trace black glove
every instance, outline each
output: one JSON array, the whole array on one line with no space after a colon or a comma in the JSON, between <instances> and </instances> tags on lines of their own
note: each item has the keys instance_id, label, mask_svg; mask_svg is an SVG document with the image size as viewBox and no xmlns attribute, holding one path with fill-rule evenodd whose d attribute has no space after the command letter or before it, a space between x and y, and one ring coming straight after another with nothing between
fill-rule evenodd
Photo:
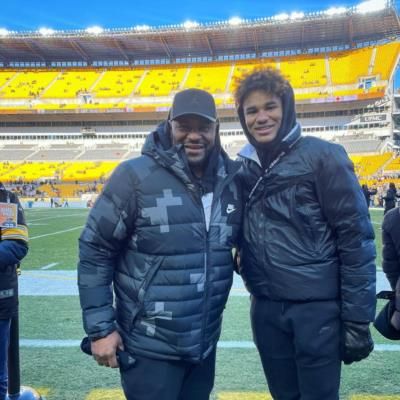
<instances>
[{"instance_id":1,"label":"black glove","mask_svg":"<svg viewBox=\"0 0 400 400\"><path fill-rule=\"evenodd\" d=\"M342 342L341 344L342 360L345 364L350 364L361 360L367 357L372 352L374 345L369 328L369 323L360 323L349 321L342 321Z\"/></svg>"}]
</instances>

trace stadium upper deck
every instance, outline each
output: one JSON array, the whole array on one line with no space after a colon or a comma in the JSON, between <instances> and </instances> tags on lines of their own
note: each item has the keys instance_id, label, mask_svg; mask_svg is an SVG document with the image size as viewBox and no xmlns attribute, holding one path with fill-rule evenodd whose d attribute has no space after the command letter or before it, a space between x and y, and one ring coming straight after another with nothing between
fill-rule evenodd
<instances>
[{"instance_id":1,"label":"stadium upper deck","mask_svg":"<svg viewBox=\"0 0 400 400\"><path fill-rule=\"evenodd\" d=\"M155 113L165 114L175 91L188 87L199 87L213 92L223 116L234 115L232 93L235 77L255 67L269 65L279 68L291 81L295 88L297 103L312 104L313 109L325 109L320 103L335 103L336 108L350 102L382 98L389 86L398 58L400 47L400 23L394 4L389 2L384 9L364 14L354 7L339 14L315 13L293 18L265 18L249 21L236 21L236 25L226 22L202 25L147 28L117 29L91 33L80 31L30 32L0 32L0 110L4 121L43 120L43 113L57 114L59 120L65 114L87 113L96 115L74 118L80 120L135 119L153 119Z\"/></svg>"},{"instance_id":2,"label":"stadium upper deck","mask_svg":"<svg viewBox=\"0 0 400 400\"><path fill-rule=\"evenodd\" d=\"M82 65L94 65L109 62L119 65L136 65L141 64L210 61L226 61L235 56L246 58L255 58L304 53L337 50L355 47L360 44L375 43L380 40L392 40L400 35L399 19L393 2L388 1L385 8L372 12L366 12L355 7L343 10L341 13L321 12L304 15L281 16L251 20L240 20L207 24L201 24L165 26L154 28L141 26L129 29L116 29L100 31L81 31L9 32L0 33L1 63L5 66L12 66L16 63L35 63L39 66L61 66L56 63L70 62Z\"/></svg>"}]
</instances>

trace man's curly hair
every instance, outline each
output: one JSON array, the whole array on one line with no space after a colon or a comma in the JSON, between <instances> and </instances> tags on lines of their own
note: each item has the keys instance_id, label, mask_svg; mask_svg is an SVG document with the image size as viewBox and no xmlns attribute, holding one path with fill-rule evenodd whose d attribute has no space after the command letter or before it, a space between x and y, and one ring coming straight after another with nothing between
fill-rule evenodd
<instances>
[{"instance_id":1,"label":"man's curly hair","mask_svg":"<svg viewBox=\"0 0 400 400\"><path fill-rule=\"evenodd\" d=\"M234 94L236 105L237 107L242 106L245 99L252 91L259 90L265 91L267 93L276 95L281 98L284 93L290 86L288 82L278 70L269 67L261 70L256 70L244 77L239 78L235 83L236 88Z\"/></svg>"}]
</instances>

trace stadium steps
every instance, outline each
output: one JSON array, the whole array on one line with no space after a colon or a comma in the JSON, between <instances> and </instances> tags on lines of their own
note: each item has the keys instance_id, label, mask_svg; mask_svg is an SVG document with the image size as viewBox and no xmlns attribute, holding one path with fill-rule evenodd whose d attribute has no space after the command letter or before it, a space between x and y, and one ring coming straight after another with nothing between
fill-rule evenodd
<instances>
[{"instance_id":1,"label":"stadium steps","mask_svg":"<svg viewBox=\"0 0 400 400\"><path fill-rule=\"evenodd\" d=\"M234 72L235 66L235 64L232 64L230 70L227 80L227 81L224 92L229 93L229 89L231 84L232 78Z\"/></svg>"},{"instance_id":2,"label":"stadium steps","mask_svg":"<svg viewBox=\"0 0 400 400\"><path fill-rule=\"evenodd\" d=\"M130 93L128 97L130 98L136 96L139 90L141 85L146 77L150 70L148 69L146 69L143 73L132 92ZM139 94L140 96L140 93Z\"/></svg>"},{"instance_id":3,"label":"stadium steps","mask_svg":"<svg viewBox=\"0 0 400 400\"><path fill-rule=\"evenodd\" d=\"M99 75L98 77L88 89L88 92L91 93L98 83L104 76L106 72L106 70L103 70Z\"/></svg>"},{"instance_id":4,"label":"stadium steps","mask_svg":"<svg viewBox=\"0 0 400 400\"><path fill-rule=\"evenodd\" d=\"M375 46L372 51L371 56L370 62L368 68L368 75L372 75L373 74L373 70L375 65L376 56L377 52L377 48Z\"/></svg>"},{"instance_id":5,"label":"stadium steps","mask_svg":"<svg viewBox=\"0 0 400 400\"><path fill-rule=\"evenodd\" d=\"M328 86L332 86L331 70L330 69L329 58L327 54L325 56L325 67L327 79L327 84Z\"/></svg>"},{"instance_id":6,"label":"stadium steps","mask_svg":"<svg viewBox=\"0 0 400 400\"><path fill-rule=\"evenodd\" d=\"M46 87L40 92L38 97L41 98L43 94L44 95L47 90L51 88L58 79L62 71L60 71Z\"/></svg>"},{"instance_id":7,"label":"stadium steps","mask_svg":"<svg viewBox=\"0 0 400 400\"><path fill-rule=\"evenodd\" d=\"M41 151L40 149L36 149L38 150L34 150L33 153L31 153L24 158L23 161L29 161L31 160L31 156L32 157Z\"/></svg>"},{"instance_id":8,"label":"stadium steps","mask_svg":"<svg viewBox=\"0 0 400 400\"><path fill-rule=\"evenodd\" d=\"M387 166L392 163L392 162L396 157L393 153L392 156L378 169L377 173L381 173L384 172Z\"/></svg>"},{"instance_id":9,"label":"stadium steps","mask_svg":"<svg viewBox=\"0 0 400 400\"><path fill-rule=\"evenodd\" d=\"M86 149L83 150L74 157L73 160L78 160L86 151Z\"/></svg>"},{"instance_id":10,"label":"stadium steps","mask_svg":"<svg viewBox=\"0 0 400 400\"><path fill-rule=\"evenodd\" d=\"M129 155L132 151L132 149L128 148L126 152L121 156L121 160L125 160L130 158Z\"/></svg>"},{"instance_id":11,"label":"stadium steps","mask_svg":"<svg viewBox=\"0 0 400 400\"><path fill-rule=\"evenodd\" d=\"M191 71L191 67L189 65L188 67L183 78L179 87L179 90L182 90L184 87L186 83Z\"/></svg>"},{"instance_id":12,"label":"stadium steps","mask_svg":"<svg viewBox=\"0 0 400 400\"><path fill-rule=\"evenodd\" d=\"M2 97L1 92L2 94L3 89L7 88L15 79L23 73L21 72L16 72L9 80L5 82L5 84L0 87L0 97Z\"/></svg>"}]
</instances>

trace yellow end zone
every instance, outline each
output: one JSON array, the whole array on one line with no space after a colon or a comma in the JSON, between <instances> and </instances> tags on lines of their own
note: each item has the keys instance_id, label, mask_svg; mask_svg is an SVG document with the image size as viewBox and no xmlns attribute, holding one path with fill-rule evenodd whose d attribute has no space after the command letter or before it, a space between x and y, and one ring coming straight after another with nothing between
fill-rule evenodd
<instances>
[{"instance_id":1,"label":"yellow end zone","mask_svg":"<svg viewBox=\"0 0 400 400\"><path fill-rule=\"evenodd\" d=\"M125 400L125 397L123 393L122 389L94 389L96 390L92 390L86 398L86 400Z\"/></svg>"},{"instance_id":2,"label":"yellow end zone","mask_svg":"<svg viewBox=\"0 0 400 400\"><path fill-rule=\"evenodd\" d=\"M217 400L273 400L270 394L259 392L221 392L217 394ZM125 400L122 389L96 389L91 391L85 399L86 400ZM358 394L349 397L349 400L400 400L400 395L380 395ZM37 388L39 393L44 396L48 395L50 389L44 388Z\"/></svg>"},{"instance_id":3,"label":"yellow end zone","mask_svg":"<svg viewBox=\"0 0 400 400\"><path fill-rule=\"evenodd\" d=\"M51 389L46 387L31 387L41 396L45 397L49 395L51 391Z\"/></svg>"},{"instance_id":4,"label":"yellow end zone","mask_svg":"<svg viewBox=\"0 0 400 400\"><path fill-rule=\"evenodd\" d=\"M217 395L217 399L220 400L272 400L272 399L271 395L267 394L267 393L253 392L222 392Z\"/></svg>"},{"instance_id":5,"label":"yellow end zone","mask_svg":"<svg viewBox=\"0 0 400 400\"><path fill-rule=\"evenodd\" d=\"M400 400L400 395L378 395L360 394L356 394L358 395L354 395L350 396L350 400Z\"/></svg>"}]
</instances>

